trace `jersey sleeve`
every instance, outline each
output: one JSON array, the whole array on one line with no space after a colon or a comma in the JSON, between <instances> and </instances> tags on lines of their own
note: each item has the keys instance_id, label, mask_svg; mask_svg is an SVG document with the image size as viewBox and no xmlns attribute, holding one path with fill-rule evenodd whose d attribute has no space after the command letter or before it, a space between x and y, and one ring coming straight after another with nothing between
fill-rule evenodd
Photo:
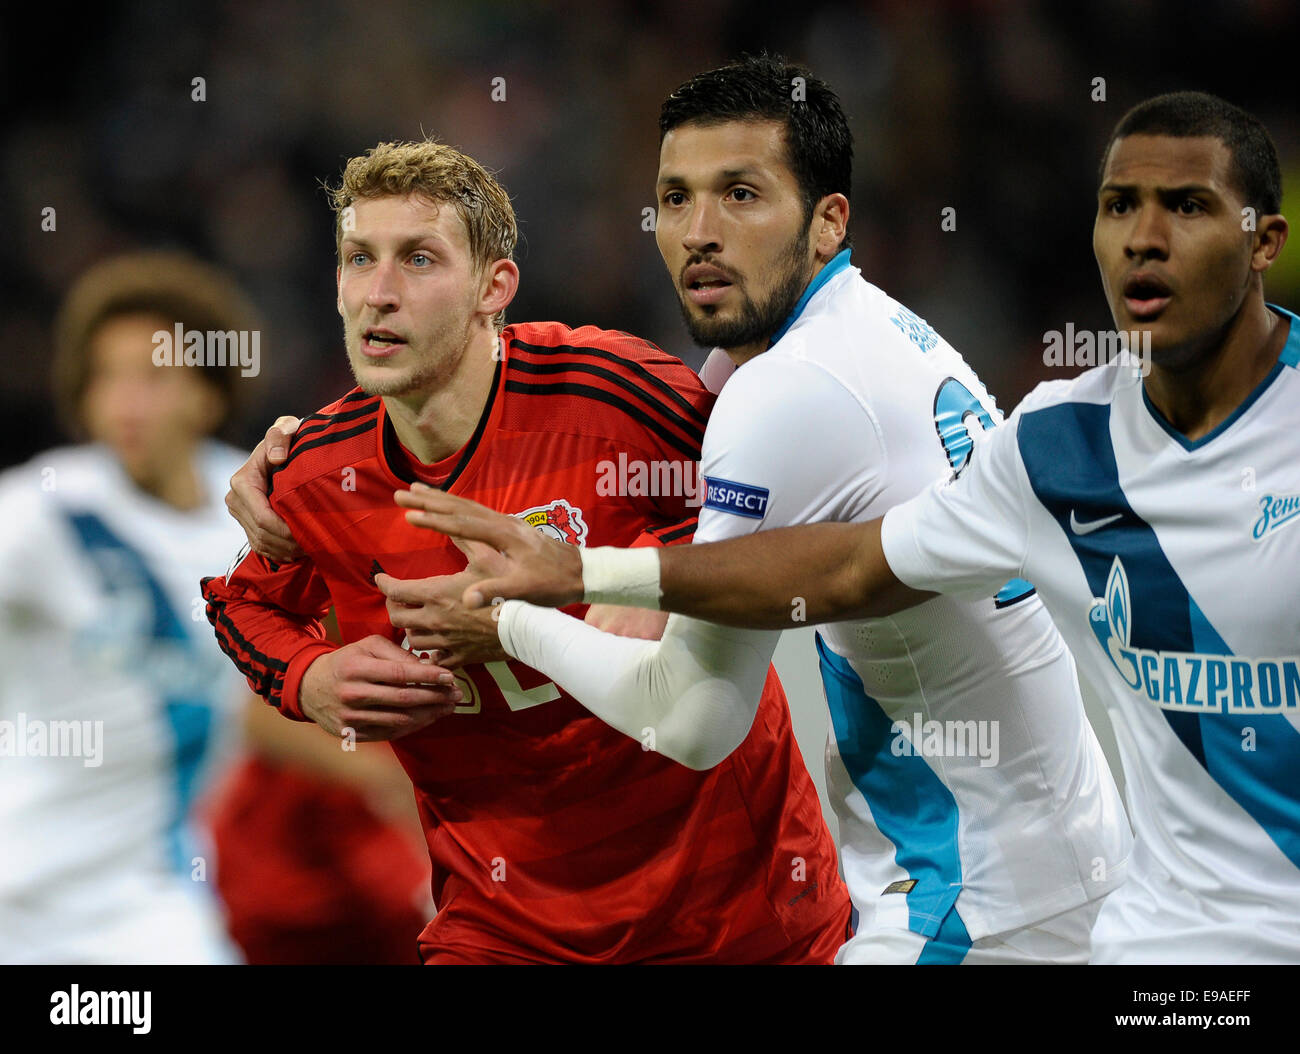
<instances>
[{"instance_id":1,"label":"jersey sleeve","mask_svg":"<svg viewBox=\"0 0 1300 1054\"><path fill-rule=\"evenodd\" d=\"M95 569L79 558L82 548L75 541L65 516L60 514L53 493L44 489L48 484L53 492L55 478L26 464L0 474L0 605L20 618L38 618L50 624L81 625L96 616L98 609L85 579Z\"/></svg>"},{"instance_id":2,"label":"jersey sleeve","mask_svg":"<svg viewBox=\"0 0 1300 1054\"><path fill-rule=\"evenodd\" d=\"M630 548L653 547L663 547L688 544L693 540L698 524L698 517L693 515L676 522L646 529L631 543Z\"/></svg>"},{"instance_id":3,"label":"jersey sleeve","mask_svg":"<svg viewBox=\"0 0 1300 1054\"><path fill-rule=\"evenodd\" d=\"M694 540L705 543L743 536L758 530L808 523L862 518L879 495L885 475L886 452L877 424L861 403L831 375L814 363L782 357L765 361L762 355L736 371L719 397L705 437L701 471L707 490Z\"/></svg>"},{"instance_id":4,"label":"jersey sleeve","mask_svg":"<svg viewBox=\"0 0 1300 1054\"><path fill-rule=\"evenodd\" d=\"M311 662L338 646L326 640L323 619L332 604L325 582L306 557L288 564L273 564L245 547L224 576L201 580L207 615L223 651L247 678L252 690L293 720L308 720L300 709L299 693L302 677Z\"/></svg>"},{"instance_id":5,"label":"jersey sleeve","mask_svg":"<svg viewBox=\"0 0 1300 1054\"><path fill-rule=\"evenodd\" d=\"M882 524L882 545L887 562L898 579L911 588L973 598L993 595L1011 579L1023 577L1028 543L1028 481L1019 452L1018 429L1023 403L1007 422L986 433L975 445L970 460L955 480L938 481L912 499L887 511Z\"/></svg>"},{"instance_id":6,"label":"jersey sleeve","mask_svg":"<svg viewBox=\"0 0 1300 1054\"><path fill-rule=\"evenodd\" d=\"M630 456L640 456L650 477L659 476L659 486L651 486L645 494L635 499L647 522L660 532L660 539L653 543L641 539L635 544L672 544L675 539L663 537L695 521L699 499L695 494L701 448L715 398L692 369L651 345L644 346L652 349L641 362L630 367L636 371L631 377L639 394L634 403L637 425L624 441ZM629 349L620 334L612 349L626 355ZM633 345L645 344L632 337Z\"/></svg>"}]
</instances>

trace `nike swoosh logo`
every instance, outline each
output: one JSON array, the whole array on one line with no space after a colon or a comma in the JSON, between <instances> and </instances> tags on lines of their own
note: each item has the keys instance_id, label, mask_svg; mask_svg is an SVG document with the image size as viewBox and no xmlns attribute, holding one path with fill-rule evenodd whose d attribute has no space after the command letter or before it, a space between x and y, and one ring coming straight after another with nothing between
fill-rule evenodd
<instances>
[{"instance_id":1,"label":"nike swoosh logo","mask_svg":"<svg viewBox=\"0 0 1300 1054\"><path fill-rule=\"evenodd\" d=\"M1070 528L1077 535L1084 535L1092 533L1122 518L1122 514L1117 514L1101 519L1088 522L1079 522L1072 508L1070 516Z\"/></svg>"}]
</instances>

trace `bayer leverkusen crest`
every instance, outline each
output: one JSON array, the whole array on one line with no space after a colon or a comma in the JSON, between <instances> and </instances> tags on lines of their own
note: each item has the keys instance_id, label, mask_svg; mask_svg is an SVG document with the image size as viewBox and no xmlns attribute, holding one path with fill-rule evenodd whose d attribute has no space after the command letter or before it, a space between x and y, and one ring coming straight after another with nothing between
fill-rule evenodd
<instances>
[{"instance_id":1,"label":"bayer leverkusen crest","mask_svg":"<svg viewBox=\"0 0 1300 1054\"><path fill-rule=\"evenodd\" d=\"M587 534L587 528L580 509L573 506L565 500L559 499L547 505L535 507L516 515L547 536L569 544L584 545Z\"/></svg>"}]
</instances>

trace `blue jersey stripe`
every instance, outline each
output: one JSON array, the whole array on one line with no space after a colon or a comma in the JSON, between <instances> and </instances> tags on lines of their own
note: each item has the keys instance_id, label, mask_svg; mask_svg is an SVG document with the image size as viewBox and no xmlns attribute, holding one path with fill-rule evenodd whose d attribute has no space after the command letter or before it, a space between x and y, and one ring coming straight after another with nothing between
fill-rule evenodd
<instances>
[{"instance_id":1,"label":"blue jersey stripe","mask_svg":"<svg viewBox=\"0 0 1300 1054\"><path fill-rule=\"evenodd\" d=\"M922 756L916 754L896 756L891 747L894 723L867 693L859 676L847 661L830 650L818 633L816 640L825 692L840 756L852 781L867 801L878 831L896 846L896 861L917 884L906 894L911 931L935 938L961 892L962 870L958 842L958 809L953 795Z\"/></svg>"},{"instance_id":2,"label":"blue jersey stripe","mask_svg":"<svg viewBox=\"0 0 1300 1054\"><path fill-rule=\"evenodd\" d=\"M1120 612L1132 648L1228 657L1232 652L1202 612L1166 556L1154 529L1133 510L1121 488L1110 432L1110 405L1066 403L1027 413L1020 420L1017 441L1034 494L1063 530L1096 598L1111 598L1108 581L1117 557L1127 578L1128 610ZM1164 718L1200 765L1259 824L1293 863L1300 867L1300 800L1295 775L1300 769L1300 733L1280 714L1202 713L1161 709ZM1231 663L1205 663L1207 675L1230 670ZM1134 705L1157 705L1136 695ZM1117 517L1099 528L1091 525Z\"/></svg>"},{"instance_id":3,"label":"blue jersey stripe","mask_svg":"<svg viewBox=\"0 0 1300 1054\"><path fill-rule=\"evenodd\" d=\"M124 541L94 513L72 512L67 517L82 546L100 574L107 593L116 594L133 592L146 598L151 610L149 637L136 643L139 649L134 659L147 664L151 646L192 648L192 642L167 595L140 552ZM213 714L211 701L176 692L163 685L158 686L164 693L164 713L173 741L175 798L174 813L166 833L168 858L176 871L188 871L194 850L187 824L197 787L198 777L211 742Z\"/></svg>"},{"instance_id":4,"label":"blue jersey stripe","mask_svg":"<svg viewBox=\"0 0 1300 1054\"><path fill-rule=\"evenodd\" d=\"M935 938L928 942L916 961L916 965L958 965L964 960L972 945L970 936L958 911L953 909L948 915Z\"/></svg>"}]
</instances>

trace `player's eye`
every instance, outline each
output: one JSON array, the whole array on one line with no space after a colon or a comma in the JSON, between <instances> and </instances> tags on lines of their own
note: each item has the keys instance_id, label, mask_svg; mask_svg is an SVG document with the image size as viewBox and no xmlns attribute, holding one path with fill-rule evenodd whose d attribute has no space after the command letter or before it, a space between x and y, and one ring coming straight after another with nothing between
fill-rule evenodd
<instances>
[{"instance_id":1,"label":"player's eye","mask_svg":"<svg viewBox=\"0 0 1300 1054\"><path fill-rule=\"evenodd\" d=\"M366 253L358 251L348 253L347 262L353 266L362 266L368 258Z\"/></svg>"},{"instance_id":2,"label":"player's eye","mask_svg":"<svg viewBox=\"0 0 1300 1054\"><path fill-rule=\"evenodd\" d=\"M410 259L413 264L420 267L427 266L432 264L432 259L427 253L421 252L417 252L412 255Z\"/></svg>"},{"instance_id":3,"label":"player's eye","mask_svg":"<svg viewBox=\"0 0 1300 1054\"><path fill-rule=\"evenodd\" d=\"M1126 198L1111 198L1106 204L1105 202L1105 211L1112 215L1122 215L1126 213L1130 203Z\"/></svg>"},{"instance_id":4,"label":"player's eye","mask_svg":"<svg viewBox=\"0 0 1300 1054\"><path fill-rule=\"evenodd\" d=\"M1193 215L1204 210L1203 206L1195 199L1189 197L1181 200L1178 204L1178 211L1184 215Z\"/></svg>"},{"instance_id":5,"label":"player's eye","mask_svg":"<svg viewBox=\"0 0 1300 1054\"><path fill-rule=\"evenodd\" d=\"M757 197L752 190L744 187L736 187L731 189L730 195L733 199L741 201L753 200Z\"/></svg>"},{"instance_id":6,"label":"player's eye","mask_svg":"<svg viewBox=\"0 0 1300 1054\"><path fill-rule=\"evenodd\" d=\"M684 204L685 197L684 193L678 190L674 190L666 193L663 197L663 204L674 207Z\"/></svg>"}]
</instances>

